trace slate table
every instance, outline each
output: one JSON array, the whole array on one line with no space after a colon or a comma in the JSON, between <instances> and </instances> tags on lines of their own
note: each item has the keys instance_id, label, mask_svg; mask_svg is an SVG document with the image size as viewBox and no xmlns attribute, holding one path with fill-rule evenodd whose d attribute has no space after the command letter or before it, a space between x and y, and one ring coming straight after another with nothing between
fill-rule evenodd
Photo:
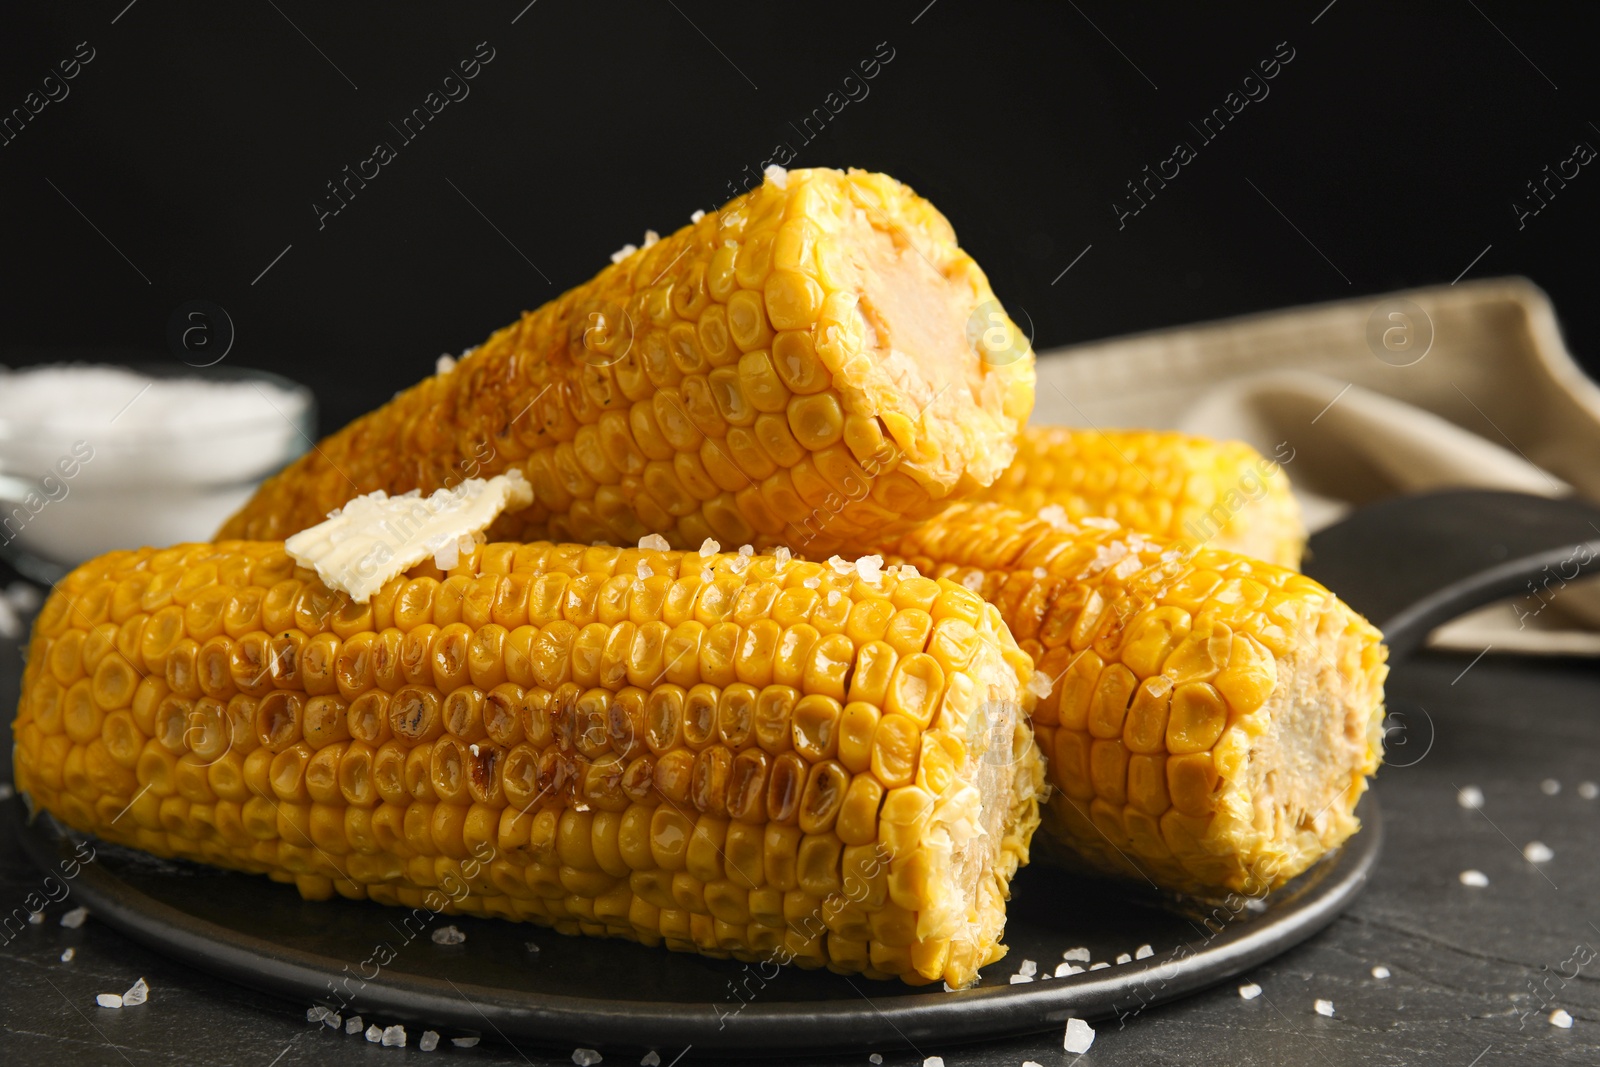
<instances>
[{"instance_id":1,"label":"slate table","mask_svg":"<svg viewBox=\"0 0 1600 1067\"><path fill-rule=\"evenodd\" d=\"M1388 699L1403 728L1391 734L1391 759L1375 786L1386 816L1387 844L1372 882L1350 911L1319 935L1239 980L1259 983L1263 995L1245 1002L1232 983L1138 1015L1122 1030L1103 1022L1092 1050L1080 1058L1063 1052L1060 1033L979 1045L884 1051L884 1064L897 1067L940 1055L947 1067L1161 1065L1340 1067L1426 1064L1453 1067L1600 1063L1600 802L1583 783L1600 779L1600 662L1422 654L1394 671ZM349 1063L567 1064L570 1054L492 1044L428 1052L379 1046L305 1020L306 1005L278 1001L166 960L91 919L80 930L64 930L57 921L72 902L51 906L47 919L0 947L0 1064L117 1065L237 1064L264 1067ZM22 805L15 799L0 804L0 900L6 913L37 889L42 878L14 840ZM138 1010L110 1011L95 1008L95 993L125 989L140 975L152 986L151 1000ZM0 705L10 717L21 670L18 644L0 640ZM1552 848L1555 858L1537 866L1524 859L1523 848L1535 839ZM1461 807L1456 795L1473 785L1486 797L1481 811ZM1487 888L1467 887L1459 877L1468 868L1487 875ZM1575 1018L1571 1030L1551 1026L1548 1016L1559 1007ZM1318 998L1334 1003L1332 1018L1314 1012ZM827 1063L865 1064L867 1057L853 1054ZM9 780L9 730L0 777ZM1370 974L1380 964L1391 972L1383 981ZM690 1050L679 1067L703 1061ZM76 949L72 962L59 961L68 945ZM681 1050L662 1050L664 1066Z\"/></svg>"}]
</instances>

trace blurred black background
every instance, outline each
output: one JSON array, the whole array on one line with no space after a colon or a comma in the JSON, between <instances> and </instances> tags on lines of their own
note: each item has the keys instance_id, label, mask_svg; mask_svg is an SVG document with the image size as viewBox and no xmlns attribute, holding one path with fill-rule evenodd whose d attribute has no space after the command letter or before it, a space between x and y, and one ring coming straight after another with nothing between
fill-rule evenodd
<instances>
[{"instance_id":1,"label":"blurred black background","mask_svg":"<svg viewBox=\"0 0 1600 1067\"><path fill-rule=\"evenodd\" d=\"M167 360L167 325L177 307L199 298L225 308L237 333L228 363L277 370L316 388L328 431L430 372L439 352L457 352L596 271L614 249L722 203L747 167L757 171L781 141L799 150L793 163L886 170L936 202L1040 348L1205 319L1469 277L1524 273L1551 293L1579 360L1600 369L1600 313L1592 294L1600 167L1586 166L1520 221L1513 205L1582 143L1600 148L1591 5L1517 5L1501 0L1396 5L1370 0L1213 5L898 0L872 3L508 0L466 6L97 0L74 4L12 3L0 10L0 109L10 117L0 149L5 254L0 259L0 362L20 364L113 347ZM382 140L397 153L338 213L320 219L314 205ZM1140 213L1119 220L1114 204L1135 207L1126 184L1157 168L1181 139L1197 153ZM391 126L446 89L455 95L409 143ZM1248 92L1256 95L1209 144L1191 124ZM443 80L474 54L491 57L465 85ZM1243 82L1262 62L1289 56L1270 81ZM817 108L828 120L809 144L798 129ZM874 78L861 79L859 63L878 58Z\"/></svg>"}]
</instances>

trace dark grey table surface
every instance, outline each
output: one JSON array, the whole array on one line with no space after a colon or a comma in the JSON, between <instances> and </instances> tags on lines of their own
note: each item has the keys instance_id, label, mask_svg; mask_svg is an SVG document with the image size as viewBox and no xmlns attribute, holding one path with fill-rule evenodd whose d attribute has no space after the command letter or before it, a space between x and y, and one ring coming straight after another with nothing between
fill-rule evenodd
<instances>
[{"instance_id":1,"label":"dark grey table surface","mask_svg":"<svg viewBox=\"0 0 1600 1067\"><path fill-rule=\"evenodd\" d=\"M1239 980L1260 984L1260 998L1241 1000L1235 982L1132 1017L1125 1027L1102 1022L1092 1051L1078 1058L1063 1051L1059 1032L991 1043L883 1053L889 1067L941 1056L946 1065L1161 1065L1433 1065L1600 1064L1600 906L1600 799L1585 799L1582 783L1600 780L1600 662L1430 655L1401 666L1390 679L1389 702L1405 722L1375 787L1384 806L1388 838L1376 875L1352 909L1321 934ZM48 918L0 946L0 1064L236 1064L268 1067L359 1062L393 1064L441 1059L464 1064L567 1064L571 1056L491 1043L429 1052L383 1047L305 1021L306 1005L278 1001L168 961L91 919L78 931L58 925L71 900L49 907ZM14 841L20 804L0 804L0 901L6 914L39 888L42 878ZM137 1010L107 1011L94 1007L95 993L125 989L142 975L152 987L150 1002ZM0 706L10 718L21 660L17 643L0 640ZM1555 857L1538 867L1523 858L1526 843L1547 843ZM1473 785L1487 798L1481 811L1461 807L1457 789ZM1487 888L1467 888L1458 876L1469 868L1488 875ZM1547 1017L1559 1007L1575 1018L1571 1030L1553 1027ZM1333 1018L1315 1013L1316 999L1333 1001ZM5 758L0 780L9 780L9 730ZM865 1055L827 1061L865 1065ZM1386 981L1371 976L1378 964L1390 969ZM662 1049L664 1066L682 1050ZM692 1049L679 1065L699 1061ZM605 1064L634 1063L611 1055Z\"/></svg>"}]
</instances>

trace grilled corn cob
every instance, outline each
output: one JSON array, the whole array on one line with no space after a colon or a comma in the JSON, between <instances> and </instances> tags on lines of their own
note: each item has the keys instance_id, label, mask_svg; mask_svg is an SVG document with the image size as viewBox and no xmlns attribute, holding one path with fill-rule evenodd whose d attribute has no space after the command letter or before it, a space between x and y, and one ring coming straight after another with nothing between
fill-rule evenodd
<instances>
[{"instance_id":1,"label":"grilled corn cob","mask_svg":"<svg viewBox=\"0 0 1600 1067\"><path fill-rule=\"evenodd\" d=\"M1093 516L1112 519L1127 528L1181 542L1192 547L1207 545L1298 570L1306 537L1298 506L1280 466L1241 441L1221 441L1173 432L1029 427L1019 437L1016 459L995 483L972 498L1005 504L1031 514L1049 505L1061 505L1069 522Z\"/></svg>"},{"instance_id":2,"label":"grilled corn cob","mask_svg":"<svg viewBox=\"0 0 1600 1067\"><path fill-rule=\"evenodd\" d=\"M16 784L75 828L141 849L269 875L311 898L344 897L544 923L566 933L614 936L720 957L780 959L852 973L963 985L999 955L1008 882L1026 856L1044 775L1026 723L1028 663L989 604L949 581L773 558L545 544L481 544L447 573L428 563L390 581L364 605L332 592L274 543L230 542L112 553L78 568L47 601L35 625L15 732Z\"/></svg>"},{"instance_id":3,"label":"grilled corn cob","mask_svg":"<svg viewBox=\"0 0 1600 1067\"><path fill-rule=\"evenodd\" d=\"M1261 892L1284 883L1360 828L1352 810L1381 760L1385 650L1380 632L1315 581L1283 568L1215 549L1189 550L1092 518L1078 525L1035 518L992 504L956 505L891 546L891 556L982 593L1037 664L1034 725L1054 785L1045 825L1092 865L1187 893Z\"/></svg>"},{"instance_id":4,"label":"grilled corn cob","mask_svg":"<svg viewBox=\"0 0 1600 1067\"><path fill-rule=\"evenodd\" d=\"M727 544L778 545L826 555L841 544L904 528L996 477L1011 459L1014 435L1033 405L1033 354L938 210L885 175L817 169L770 173L764 185L621 261L494 335L451 370L423 382L334 435L267 483L218 536L284 539L362 492L446 488L459 480L521 467L535 490L535 504L493 528L492 537L632 544L649 533L663 534L675 548L694 548L709 536Z\"/></svg>"}]
</instances>

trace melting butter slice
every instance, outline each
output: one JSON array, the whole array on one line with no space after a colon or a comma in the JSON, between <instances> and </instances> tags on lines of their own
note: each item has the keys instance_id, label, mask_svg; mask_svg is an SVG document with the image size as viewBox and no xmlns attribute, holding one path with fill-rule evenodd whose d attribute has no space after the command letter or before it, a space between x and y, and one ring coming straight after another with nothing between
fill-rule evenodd
<instances>
[{"instance_id":1,"label":"melting butter slice","mask_svg":"<svg viewBox=\"0 0 1600 1067\"><path fill-rule=\"evenodd\" d=\"M532 488L519 469L487 479L469 479L423 498L419 489L392 498L382 490L350 500L343 508L331 512L327 520L290 537L285 544L286 552L300 565L313 568L329 588L344 591L357 603L364 603L390 579L430 557L442 571L458 565L460 552L471 550L475 538L504 511L522 509L533 502Z\"/></svg>"}]
</instances>

